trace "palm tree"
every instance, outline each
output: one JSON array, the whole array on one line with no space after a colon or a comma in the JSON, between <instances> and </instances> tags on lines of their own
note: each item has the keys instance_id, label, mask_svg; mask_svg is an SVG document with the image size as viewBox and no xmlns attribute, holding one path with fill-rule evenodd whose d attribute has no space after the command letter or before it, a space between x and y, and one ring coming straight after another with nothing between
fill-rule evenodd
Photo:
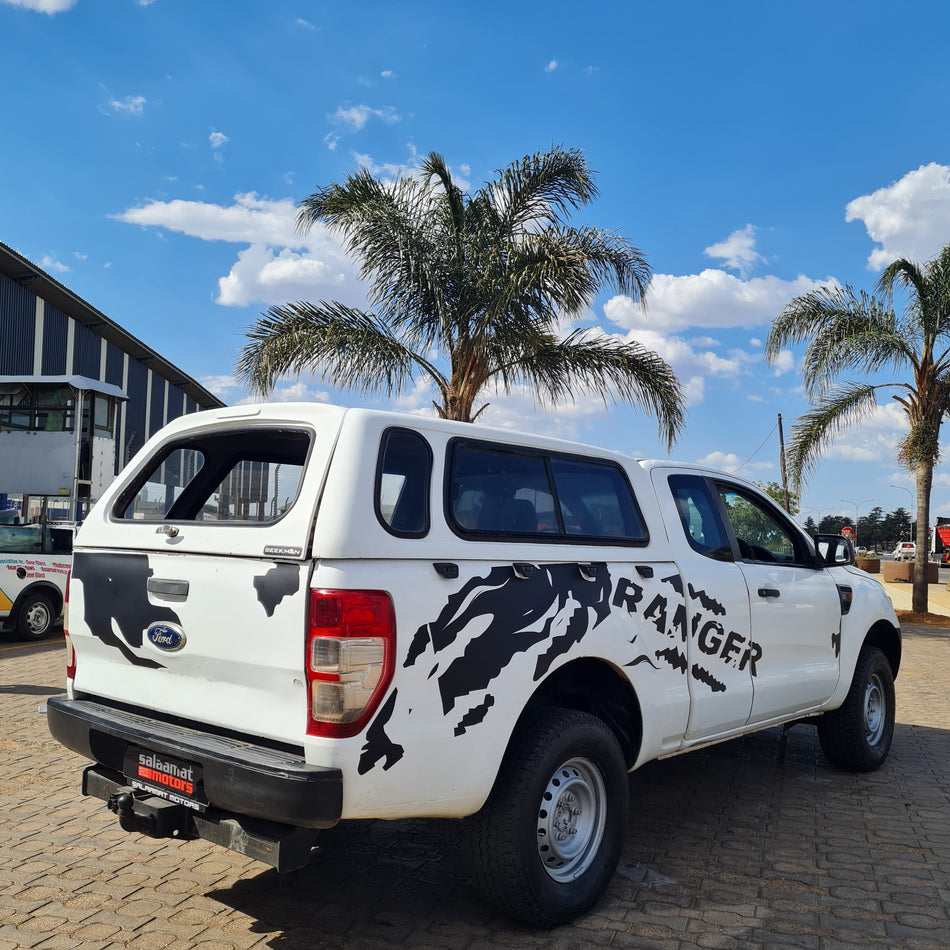
<instances>
[{"instance_id":1,"label":"palm tree","mask_svg":"<svg viewBox=\"0 0 950 950\"><path fill-rule=\"evenodd\" d=\"M912 610L927 612L928 531L933 470L939 458L940 426L950 406L950 244L932 260L922 264L899 258L884 270L878 282L877 297L855 292L850 286L829 285L792 300L771 325L764 351L772 362L784 346L807 341L802 372L804 385L814 407L795 424L788 457L790 472L798 484L815 465L818 456L842 429L875 410L878 390L892 389L907 418L908 432L899 445L898 460L915 473L917 501L916 559L913 580ZM893 378L887 382L836 381L848 369L868 374L907 373L903 381ZM899 316L894 309L894 290L906 292L905 303Z\"/></svg>"},{"instance_id":2,"label":"palm tree","mask_svg":"<svg viewBox=\"0 0 950 950\"><path fill-rule=\"evenodd\" d=\"M289 303L269 308L250 330L236 373L253 390L267 395L283 374L318 371L333 385L366 393L398 394L423 373L433 381L438 397L433 403L440 417L471 422L486 408L474 406L489 385L506 393L519 384L534 387L540 403L549 405L583 391L636 404L657 418L661 435L670 446L684 423L683 398L677 378L665 360L636 343L618 341L594 329L558 333L560 325L579 318L606 285L642 302L651 271L640 251L612 232L592 227L568 227L567 213L588 204L598 192L581 151L557 147L510 164L471 196L456 186L442 156L431 152L416 175L381 182L364 169L305 198L298 209L298 228L305 232L321 220L361 265L360 277L369 284L373 313L335 301Z\"/></svg>"}]
</instances>

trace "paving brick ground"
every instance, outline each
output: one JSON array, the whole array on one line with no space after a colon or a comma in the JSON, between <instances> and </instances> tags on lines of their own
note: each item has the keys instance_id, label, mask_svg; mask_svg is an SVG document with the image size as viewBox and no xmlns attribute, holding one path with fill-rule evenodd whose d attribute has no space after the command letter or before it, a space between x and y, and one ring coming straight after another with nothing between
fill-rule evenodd
<instances>
[{"instance_id":1,"label":"paving brick ground","mask_svg":"<svg viewBox=\"0 0 950 950\"><path fill-rule=\"evenodd\" d=\"M763 948L946 950L950 942L950 630L905 627L905 666L897 683L899 722L890 759L879 772L863 777L835 771L823 760L813 728L791 730L783 757L777 729L647 767L630 777L631 816L619 872L596 911L568 926L547 933L527 930L493 914L468 887L458 822L361 822L326 833L308 869L282 878L262 865L202 842L162 842L124 833L99 800L82 799L77 789L82 761L52 741L37 707L62 688L63 641L30 648L0 638L0 948L134 948L138 950L175 950L260 947L485 949L490 948Z\"/></svg>"}]
</instances>

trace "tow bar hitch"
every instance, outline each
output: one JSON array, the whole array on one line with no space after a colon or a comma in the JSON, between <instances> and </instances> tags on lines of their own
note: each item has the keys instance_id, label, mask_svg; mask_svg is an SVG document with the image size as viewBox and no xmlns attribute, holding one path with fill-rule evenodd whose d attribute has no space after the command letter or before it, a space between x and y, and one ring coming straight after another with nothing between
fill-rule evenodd
<instances>
[{"instance_id":1,"label":"tow bar hitch","mask_svg":"<svg viewBox=\"0 0 950 950\"><path fill-rule=\"evenodd\" d=\"M142 834L156 838L196 838L191 822L191 816L187 808L152 795L137 796L131 787L119 787L107 797L107 808L118 816L119 822L123 830Z\"/></svg>"}]
</instances>

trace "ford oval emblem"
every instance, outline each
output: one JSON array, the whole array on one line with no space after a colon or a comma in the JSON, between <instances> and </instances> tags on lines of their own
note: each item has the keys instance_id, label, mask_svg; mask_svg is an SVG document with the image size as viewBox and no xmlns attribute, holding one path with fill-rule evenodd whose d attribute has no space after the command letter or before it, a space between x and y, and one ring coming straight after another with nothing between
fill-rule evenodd
<instances>
[{"instance_id":1,"label":"ford oval emblem","mask_svg":"<svg viewBox=\"0 0 950 950\"><path fill-rule=\"evenodd\" d=\"M174 652L182 649L186 641L185 633L176 625L164 622L156 622L149 625L145 634L148 641L157 648L167 652Z\"/></svg>"}]
</instances>

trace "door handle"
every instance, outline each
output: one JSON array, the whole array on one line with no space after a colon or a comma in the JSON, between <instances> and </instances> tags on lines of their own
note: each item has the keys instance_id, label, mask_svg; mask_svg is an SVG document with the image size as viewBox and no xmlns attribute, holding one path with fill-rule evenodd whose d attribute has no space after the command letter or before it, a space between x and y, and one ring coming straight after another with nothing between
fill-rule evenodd
<instances>
[{"instance_id":1,"label":"door handle","mask_svg":"<svg viewBox=\"0 0 950 950\"><path fill-rule=\"evenodd\" d=\"M765 598L776 598L780 597L780 591L773 588L759 588L758 591L759 596Z\"/></svg>"}]
</instances>

